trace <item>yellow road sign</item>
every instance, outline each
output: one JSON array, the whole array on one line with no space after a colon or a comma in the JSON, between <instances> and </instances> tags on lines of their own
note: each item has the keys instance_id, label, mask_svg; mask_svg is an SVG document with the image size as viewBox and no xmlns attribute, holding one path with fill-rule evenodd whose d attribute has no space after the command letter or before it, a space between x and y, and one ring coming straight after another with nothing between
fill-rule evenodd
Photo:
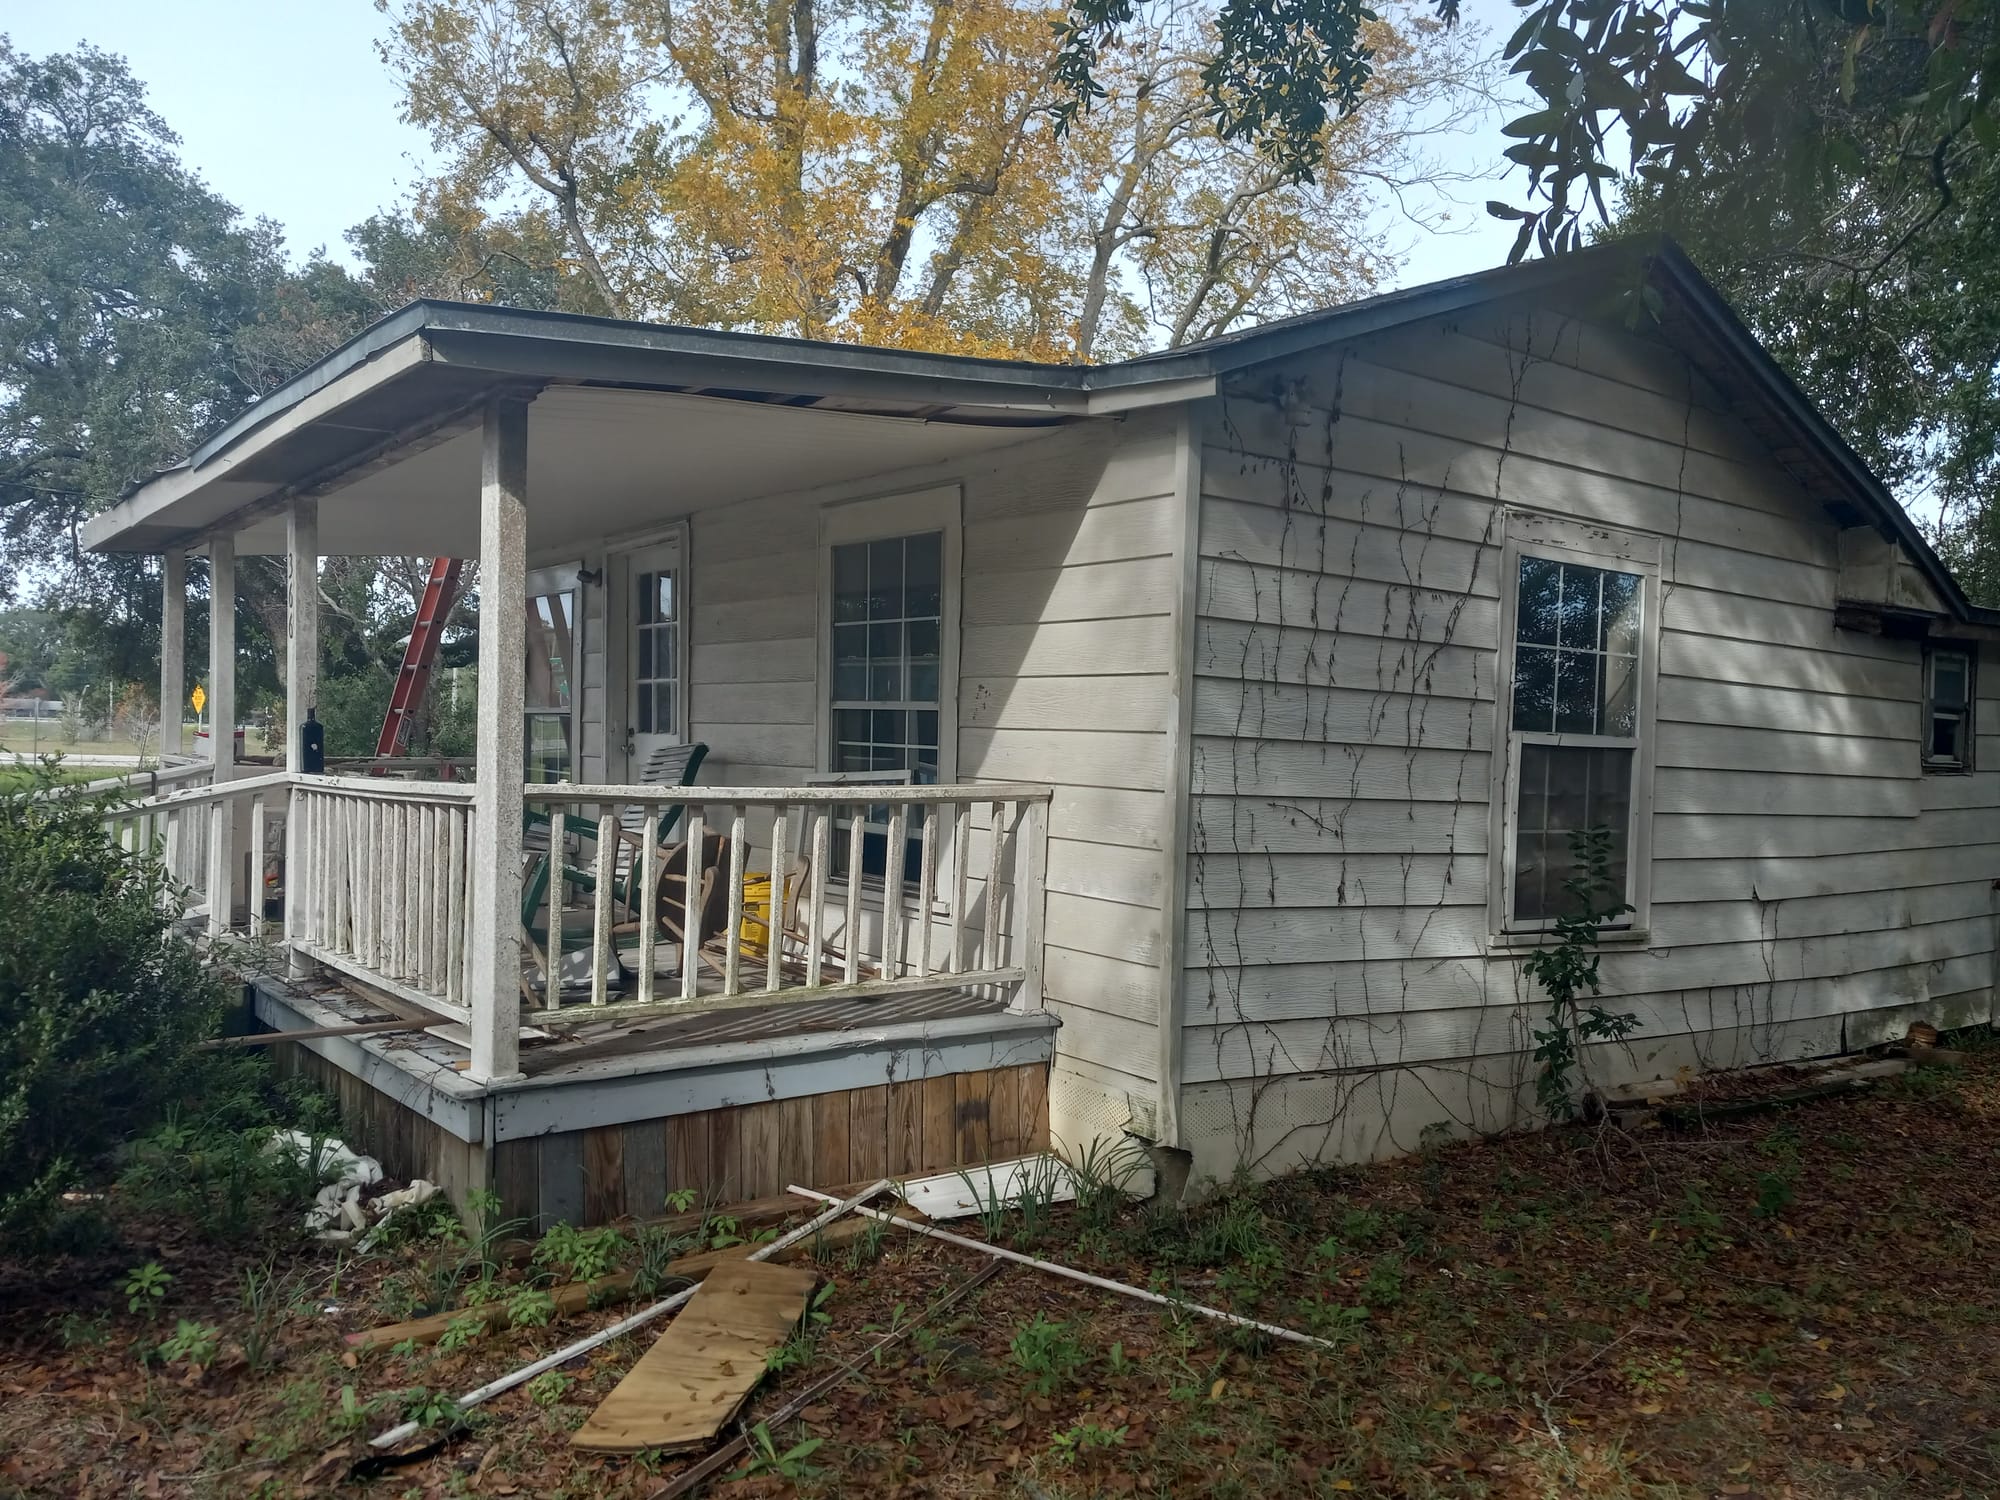
<instances>
[{"instance_id":1,"label":"yellow road sign","mask_svg":"<svg viewBox=\"0 0 2000 1500\"><path fill-rule=\"evenodd\" d=\"M194 687L191 697L191 703L195 712L199 714L203 711L207 698L204 688L198 684Z\"/></svg>"}]
</instances>

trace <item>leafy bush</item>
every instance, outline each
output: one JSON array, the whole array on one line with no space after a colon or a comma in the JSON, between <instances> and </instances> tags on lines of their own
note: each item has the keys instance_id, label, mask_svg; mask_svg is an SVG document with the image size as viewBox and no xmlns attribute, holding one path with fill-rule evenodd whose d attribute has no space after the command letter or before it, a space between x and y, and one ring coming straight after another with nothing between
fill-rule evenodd
<instances>
[{"instance_id":1,"label":"leafy bush","mask_svg":"<svg viewBox=\"0 0 2000 1500\"><path fill-rule=\"evenodd\" d=\"M27 785L0 792L0 1236L32 1238L45 1229L62 1191L113 1147L154 1123L185 1084L198 1041L216 1029L226 992L191 944L176 934L164 903L168 878L156 862L115 849L102 830L100 802L60 788L47 766Z\"/></svg>"}]
</instances>

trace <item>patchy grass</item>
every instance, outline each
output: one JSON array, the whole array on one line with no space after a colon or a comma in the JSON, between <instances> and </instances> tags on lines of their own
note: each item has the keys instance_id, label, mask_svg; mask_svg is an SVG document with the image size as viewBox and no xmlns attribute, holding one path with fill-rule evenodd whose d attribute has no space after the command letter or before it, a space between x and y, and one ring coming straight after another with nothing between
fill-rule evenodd
<instances>
[{"instance_id":1,"label":"patchy grass","mask_svg":"<svg viewBox=\"0 0 2000 1500\"><path fill-rule=\"evenodd\" d=\"M966 1280L975 1255L892 1234L874 1259L844 1250L828 1259L826 1313L751 1404L752 1453L706 1492L723 1495L1283 1496L1962 1497L2000 1495L2000 1291L1993 1273L2000 1195L1987 1168L2000 1118L2000 1055L1980 1054L1962 1070L1924 1070L1873 1093L1635 1142L1579 1130L1435 1150L1403 1164L1290 1179L1181 1212L1067 1209L1033 1230L1039 1253L1321 1334L1337 1353L1273 1343L1011 1267L790 1422L767 1422L785 1400ZM449 1398L617 1316L609 1311L440 1349L344 1358L338 1334L433 1304L459 1305L481 1258L458 1239L417 1239L366 1260L295 1250L248 1284L249 1257L203 1249L166 1233L35 1274L13 1267L0 1287L0 1491L101 1496L157 1492L240 1497L334 1490L372 1432L405 1414L448 1417ZM382 1495L650 1495L685 1459L574 1456L566 1439L653 1337L642 1331L472 1413L472 1431L437 1455L344 1489ZM574 1238L506 1276L564 1275L595 1252ZM148 1260L173 1278L131 1312L126 1278Z\"/></svg>"}]
</instances>

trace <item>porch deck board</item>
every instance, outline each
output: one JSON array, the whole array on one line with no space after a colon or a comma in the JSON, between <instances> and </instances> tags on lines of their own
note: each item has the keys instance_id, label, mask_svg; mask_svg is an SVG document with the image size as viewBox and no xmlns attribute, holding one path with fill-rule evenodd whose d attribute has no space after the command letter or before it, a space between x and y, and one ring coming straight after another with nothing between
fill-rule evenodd
<instances>
[{"instance_id":1,"label":"porch deck board","mask_svg":"<svg viewBox=\"0 0 2000 1500\"><path fill-rule=\"evenodd\" d=\"M522 1050L520 1066L528 1077L541 1077L581 1063L665 1049L865 1028L878 1025L999 1013L1007 1009L1004 998L977 994L957 987L862 999L850 997L641 1018L625 1017L575 1025L561 1040Z\"/></svg>"}]
</instances>

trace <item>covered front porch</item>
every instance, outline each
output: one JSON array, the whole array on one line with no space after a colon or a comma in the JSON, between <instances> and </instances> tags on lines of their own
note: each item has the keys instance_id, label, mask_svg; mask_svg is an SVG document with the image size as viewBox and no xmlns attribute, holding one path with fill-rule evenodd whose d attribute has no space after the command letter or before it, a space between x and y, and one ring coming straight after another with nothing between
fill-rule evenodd
<instances>
[{"instance_id":1,"label":"covered front porch","mask_svg":"<svg viewBox=\"0 0 2000 1500\"><path fill-rule=\"evenodd\" d=\"M466 1142L497 1147L513 1119L544 1135L1021 1068L1040 1071L987 1106L969 1094L908 1158L1047 1140L1046 1075L1057 1022L1044 1003L1051 812L1068 743L1083 747L1100 790L1069 794L1107 829L1071 883L1110 893L1153 876L1117 846L1156 840L1151 678L1042 683L1053 638L1064 670L1132 672L1164 652L1144 617L1110 635L1038 624L1096 612L1061 570L1076 545L1163 554L1164 506L1114 492L1116 529L1086 513L1114 471L1141 498L1172 468L1152 427L1142 457L1120 454L1117 423L1000 365L944 361L954 379L841 370L840 397L806 390L825 373L792 359L781 381L638 389L549 374L563 351L540 347L530 379L520 345L486 344L478 370L436 356L466 344L431 333L432 361L400 364L393 342L253 417L92 524L91 544L164 555L162 701L183 701L190 677L178 655L190 557L206 557L212 629L205 684L216 723L234 722L236 558L282 554L289 578L284 765L243 767L218 733L208 775L115 817L120 837L159 846L184 887L189 917L237 947L258 981L258 1014L314 1058ZM477 559L477 746L470 762L309 766L301 730L316 699L322 556L439 554ZM966 562L966 484L996 497L977 566ZM1008 728L1010 703L1036 725L1073 718L1093 739ZM1139 715L1127 769L1105 743L1130 709ZM1158 613L1152 562L1132 587L1134 616ZM978 680L959 636L973 619Z\"/></svg>"}]
</instances>

